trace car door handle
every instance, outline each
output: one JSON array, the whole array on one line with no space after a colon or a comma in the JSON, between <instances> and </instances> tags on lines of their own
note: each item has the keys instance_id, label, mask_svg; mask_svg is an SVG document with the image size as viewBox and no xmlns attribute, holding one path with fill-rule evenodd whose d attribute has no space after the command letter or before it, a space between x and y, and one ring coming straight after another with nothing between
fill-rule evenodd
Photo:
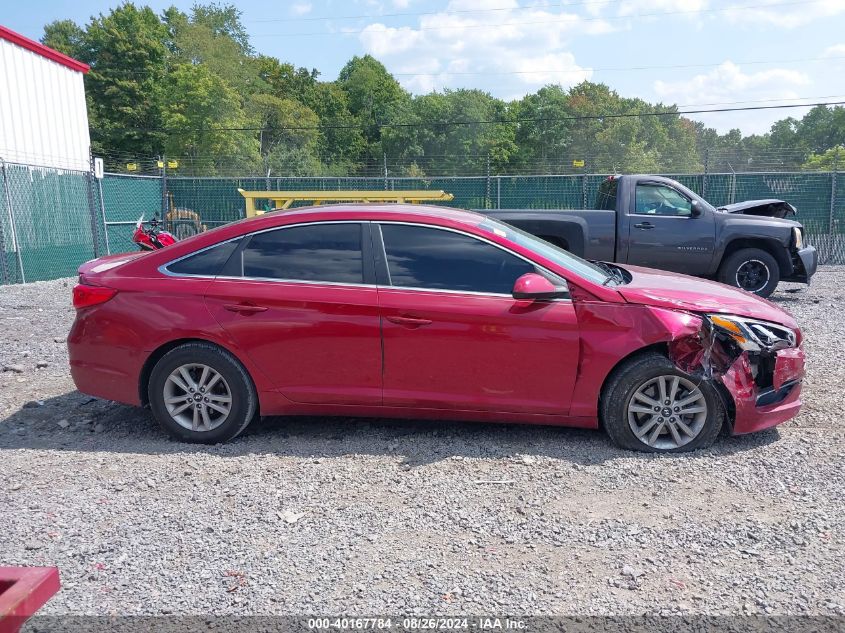
<instances>
[{"instance_id":1,"label":"car door handle","mask_svg":"<svg viewBox=\"0 0 845 633\"><path fill-rule=\"evenodd\" d=\"M642 222L635 224L634 223L634 227L639 229L646 230L655 228L655 227L652 223L645 221L647 222Z\"/></svg>"},{"instance_id":2,"label":"car door handle","mask_svg":"<svg viewBox=\"0 0 845 633\"><path fill-rule=\"evenodd\" d=\"M268 310L268 307L244 303L242 304L227 304L223 306L227 311L244 314L253 314L263 312Z\"/></svg>"},{"instance_id":3,"label":"car door handle","mask_svg":"<svg viewBox=\"0 0 845 633\"><path fill-rule=\"evenodd\" d=\"M425 325L431 324L432 320L423 318L404 316L387 316L386 319L392 323L411 328L416 328Z\"/></svg>"}]
</instances>

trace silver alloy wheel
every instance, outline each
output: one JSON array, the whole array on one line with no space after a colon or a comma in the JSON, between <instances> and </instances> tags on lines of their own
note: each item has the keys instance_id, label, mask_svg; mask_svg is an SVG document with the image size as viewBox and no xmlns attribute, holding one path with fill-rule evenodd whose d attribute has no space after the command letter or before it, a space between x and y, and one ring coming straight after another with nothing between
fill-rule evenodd
<instances>
[{"instance_id":1,"label":"silver alloy wheel","mask_svg":"<svg viewBox=\"0 0 845 633\"><path fill-rule=\"evenodd\" d=\"M163 389L164 404L172 419L184 428L194 431L205 432L213 430L225 422L231 410L232 404L232 395L228 384L219 372L204 364L186 364L177 368L168 376Z\"/></svg>"},{"instance_id":2,"label":"silver alloy wheel","mask_svg":"<svg viewBox=\"0 0 845 633\"><path fill-rule=\"evenodd\" d=\"M703 393L699 387L688 379L675 375L664 375L647 380L632 394L627 407L628 423L635 436L642 442L651 447L663 450L670 450L684 446L698 437L705 425L707 418L707 403Z\"/></svg>"},{"instance_id":3,"label":"silver alloy wheel","mask_svg":"<svg viewBox=\"0 0 845 633\"><path fill-rule=\"evenodd\" d=\"M744 262L738 268L735 276L737 287L753 293L759 292L768 284L771 277L771 273L767 265L763 261L756 259L752 259Z\"/></svg>"}]
</instances>

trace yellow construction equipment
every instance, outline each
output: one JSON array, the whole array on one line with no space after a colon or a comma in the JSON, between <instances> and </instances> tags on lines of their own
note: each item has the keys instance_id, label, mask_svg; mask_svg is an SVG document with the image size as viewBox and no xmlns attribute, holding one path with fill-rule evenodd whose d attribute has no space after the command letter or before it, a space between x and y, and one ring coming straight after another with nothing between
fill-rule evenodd
<instances>
[{"instance_id":1,"label":"yellow construction equipment","mask_svg":"<svg viewBox=\"0 0 845 633\"><path fill-rule=\"evenodd\" d=\"M246 214L248 218L264 214L263 210L256 209L256 200L272 200L275 209L288 209L295 202L311 202L315 205L319 205L325 202L348 202L413 203L445 201L452 201L454 195L443 191L409 190L398 191L384 190L308 191L248 191L238 188L238 192L245 198L246 206Z\"/></svg>"}]
</instances>

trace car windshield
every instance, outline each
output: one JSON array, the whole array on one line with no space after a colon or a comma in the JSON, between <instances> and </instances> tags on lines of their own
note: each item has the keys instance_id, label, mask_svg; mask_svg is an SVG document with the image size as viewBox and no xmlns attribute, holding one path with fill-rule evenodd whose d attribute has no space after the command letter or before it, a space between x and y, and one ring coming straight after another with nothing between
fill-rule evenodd
<instances>
[{"instance_id":1,"label":"car windshield","mask_svg":"<svg viewBox=\"0 0 845 633\"><path fill-rule=\"evenodd\" d=\"M487 218L479 227L484 230L509 240L571 271L592 282L599 284L604 284L613 279L612 275L602 268L546 241L510 225Z\"/></svg>"}]
</instances>

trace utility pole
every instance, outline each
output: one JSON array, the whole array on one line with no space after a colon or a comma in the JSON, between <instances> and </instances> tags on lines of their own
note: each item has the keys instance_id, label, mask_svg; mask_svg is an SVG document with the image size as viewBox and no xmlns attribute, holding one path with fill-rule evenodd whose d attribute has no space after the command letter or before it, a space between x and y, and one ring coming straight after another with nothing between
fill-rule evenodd
<instances>
[{"instance_id":1,"label":"utility pole","mask_svg":"<svg viewBox=\"0 0 845 633\"><path fill-rule=\"evenodd\" d=\"M828 233L832 235L834 233L835 217L837 194L837 179L838 159L839 151L834 149L833 168L831 175L831 192L829 212L829 228Z\"/></svg>"},{"instance_id":2,"label":"utility pole","mask_svg":"<svg viewBox=\"0 0 845 633\"><path fill-rule=\"evenodd\" d=\"M161 170L162 178L162 189L161 222L164 222L168 211L168 195L167 172L167 168L166 155L162 155L162 166Z\"/></svg>"},{"instance_id":3,"label":"utility pole","mask_svg":"<svg viewBox=\"0 0 845 633\"><path fill-rule=\"evenodd\" d=\"M486 193L485 206L488 210L492 205L491 196L491 171L490 154L488 151L486 158Z\"/></svg>"},{"instance_id":4,"label":"utility pole","mask_svg":"<svg viewBox=\"0 0 845 633\"><path fill-rule=\"evenodd\" d=\"M388 166L386 152L383 152L383 163L384 185L384 189L387 190L389 189L388 180Z\"/></svg>"}]
</instances>

